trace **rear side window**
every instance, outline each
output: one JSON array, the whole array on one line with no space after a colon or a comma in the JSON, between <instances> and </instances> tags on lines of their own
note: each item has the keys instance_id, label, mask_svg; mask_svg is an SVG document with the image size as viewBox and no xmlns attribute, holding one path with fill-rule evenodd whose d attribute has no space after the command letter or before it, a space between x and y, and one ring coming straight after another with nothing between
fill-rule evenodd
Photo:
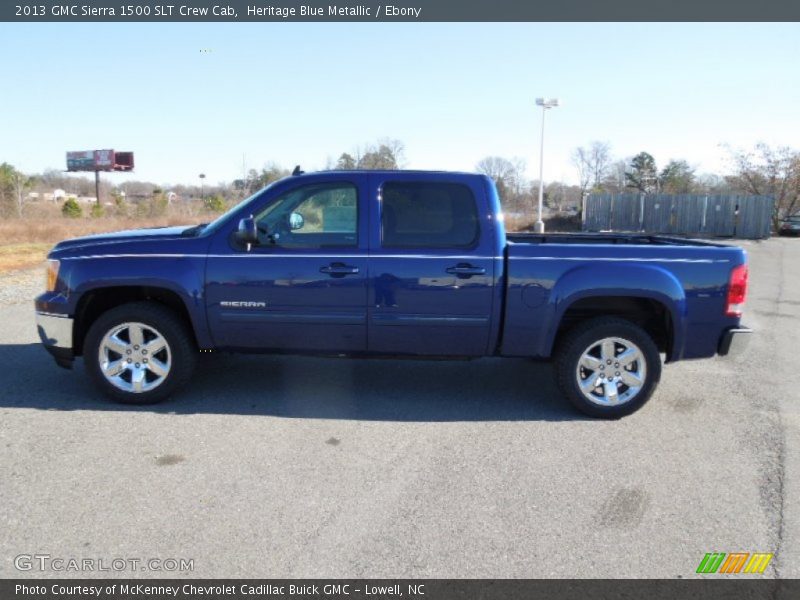
<instances>
[{"instance_id":1,"label":"rear side window","mask_svg":"<svg viewBox=\"0 0 800 600\"><path fill-rule=\"evenodd\" d=\"M478 216L475 198L469 187L457 183L387 182L382 187L381 220L382 246L392 248L444 248L453 247L464 248L473 246L478 240L479 233Z\"/></svg>"}]
</instances>

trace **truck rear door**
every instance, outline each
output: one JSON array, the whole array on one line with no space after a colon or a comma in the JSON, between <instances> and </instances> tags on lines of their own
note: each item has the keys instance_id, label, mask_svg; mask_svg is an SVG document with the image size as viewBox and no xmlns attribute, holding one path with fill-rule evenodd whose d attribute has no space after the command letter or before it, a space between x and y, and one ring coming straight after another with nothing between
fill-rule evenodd
<instances>
[{"instance_id":1,"label":"truck rear door","mask_svg":"<svg viewBox=\"0 0 800 600\"><path fill-rule=\"evenodd\" d=\"M491 226L481 217L490 214L485 192L480 179L449 177L443 174L398 173L371 174L369 189L370 197L370 246L368 292L368 348L370 352L395 354L455 356L478 356L487 353L492 315L495 254Z\"/></svg>"}]
</instances>

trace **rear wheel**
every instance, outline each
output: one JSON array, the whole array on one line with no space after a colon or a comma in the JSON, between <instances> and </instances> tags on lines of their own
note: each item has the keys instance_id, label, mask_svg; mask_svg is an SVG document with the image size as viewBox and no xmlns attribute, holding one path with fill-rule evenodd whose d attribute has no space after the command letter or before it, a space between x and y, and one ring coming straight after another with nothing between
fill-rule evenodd
<instances>
[{"instance_id":1,"label":"rear wheel","mask_svg":"<svg viewBox=\"0 0 800 600\"><path fill-rule=\"evenodd\" d=\"M132 404L148 404L161 401L190 379L196 362L197 352L190 333L181 319L171 310L161 305L149 302L137 302L120 306L101 315L92 325L87 333L84 349L84 355L87 368L95 383L106 395L116 401Z\"/></svg>"},{"instance_id":2,"label":"rear wheel","mask_svg":"<svg viewBox=\"0 0 800 600\"><path fill-rule=\"evenodd\" d=\"M590 320L577 326L567 334L557 350L555 367L558 384L564 394L578 410L590 416L604 418L617 418L633 413L644 405L655 390L661 374L661 360L657 347L647 332L629 321L613 317L604 317Z\"/></svg>"}]
</instances>

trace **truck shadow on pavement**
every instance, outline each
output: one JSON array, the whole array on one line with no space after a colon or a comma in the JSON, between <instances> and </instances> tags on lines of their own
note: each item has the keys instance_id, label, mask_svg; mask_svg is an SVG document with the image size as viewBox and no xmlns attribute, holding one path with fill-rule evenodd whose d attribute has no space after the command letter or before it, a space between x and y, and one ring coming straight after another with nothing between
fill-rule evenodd
<instances>
[{"instance_id":1,"label":"truck shadow on pavement","mask_svg":"<svg viewBox=\"0 0 800 600\"><path fill-rule=\"evenodd\" d=\"M484 421L570 421L587 419L572 408L555 387L550 365L522 359L483 359L471 361L431 361L375 359L350 359L268 355L219 355L203 356L193 382L164 403L145 406L128 406L109 402L94 388L86 373L81 359L76 360L73 372L58 368L40 344L0 344L0 360L5 367L0 393L0 409L23 408L46 410L81 410L151 412L163 414L230 414L292 418L416 422Z\"/></svg>"}]
</instances>

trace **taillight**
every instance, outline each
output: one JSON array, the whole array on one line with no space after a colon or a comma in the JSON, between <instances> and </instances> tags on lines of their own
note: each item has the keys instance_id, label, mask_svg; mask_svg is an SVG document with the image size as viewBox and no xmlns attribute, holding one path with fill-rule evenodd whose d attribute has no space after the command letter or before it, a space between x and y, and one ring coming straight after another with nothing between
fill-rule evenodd
<instances>
[{"instance_id":1,"label":"taillight","mask_svg":"<svg viewBox=\"0 0 800 600\"><path fill-rule=\"evenodd\" d=\"M741 317L746 296L748 281L748 270L747 265L743 264L736 267L731 271L729 282L725 312L726 316L735 317Z\"/></svg>"}]
</instances>

